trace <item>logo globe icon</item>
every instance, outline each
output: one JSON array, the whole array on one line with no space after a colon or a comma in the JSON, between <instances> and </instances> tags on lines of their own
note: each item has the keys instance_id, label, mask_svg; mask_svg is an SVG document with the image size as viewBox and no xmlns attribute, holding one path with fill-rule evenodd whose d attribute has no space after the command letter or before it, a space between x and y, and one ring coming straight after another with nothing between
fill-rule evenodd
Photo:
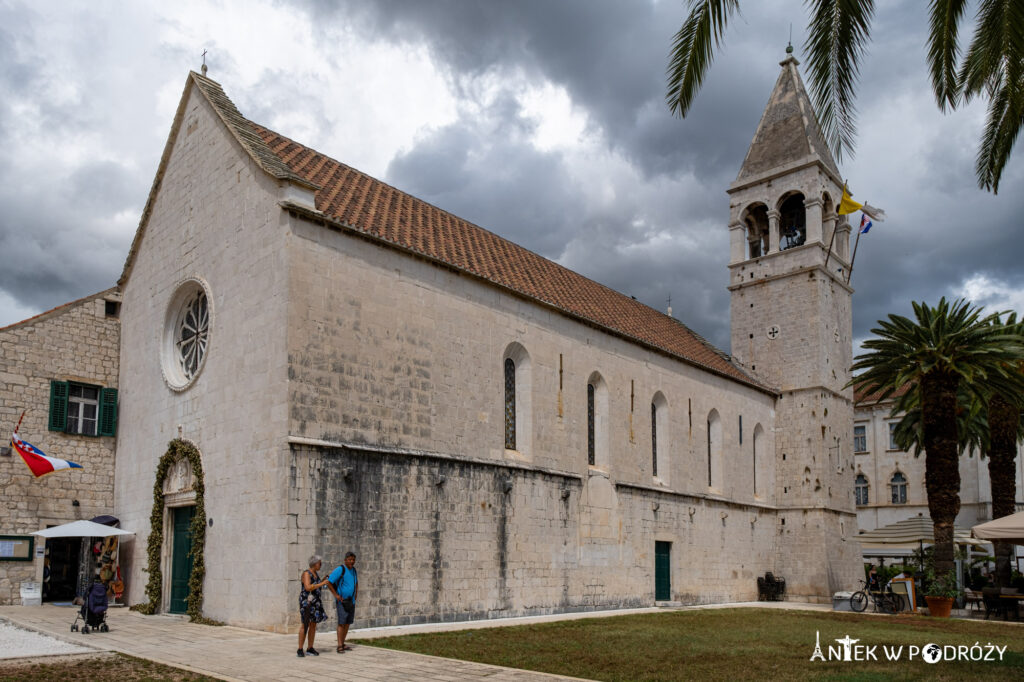
<instances>
[{"instance_id":1,"label":"logo globe icon","mask_svg":"<svg viewBox=\"0 0 1024 682\"><path fill-rule=\"evenodd\" d=\"M922 649L922 657L927 663L932 664L937 663L942 657L942 652L941 647L933 643L929 643Z\"/></svg>"}]
</instances>

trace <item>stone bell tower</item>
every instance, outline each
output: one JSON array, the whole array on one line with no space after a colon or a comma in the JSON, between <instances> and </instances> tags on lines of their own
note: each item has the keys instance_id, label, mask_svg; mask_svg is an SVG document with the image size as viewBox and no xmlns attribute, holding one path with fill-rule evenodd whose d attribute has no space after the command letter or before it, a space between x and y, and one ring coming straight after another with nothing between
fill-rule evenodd
<instances>
[{"instance_id":1,"label":"stone bell tower","mask_svg":"<svg viewBox=\"0 0 1024 682\"><path fill-rule=\"evenodd\" d=\"M799 62L790 54L780 63L781 71L736 180L730 185L730 239L731 351L735 361L781 393L775 409L777 540L776 573L787 579L787 593L798 599L827 599L834 591L855 589L862 572L853 495L853 393L846 385L852 360L851 288L848 283L850 225L835 213L844 187L836 164L824 140L797 68Z\"/></svg>"}]
</instances>

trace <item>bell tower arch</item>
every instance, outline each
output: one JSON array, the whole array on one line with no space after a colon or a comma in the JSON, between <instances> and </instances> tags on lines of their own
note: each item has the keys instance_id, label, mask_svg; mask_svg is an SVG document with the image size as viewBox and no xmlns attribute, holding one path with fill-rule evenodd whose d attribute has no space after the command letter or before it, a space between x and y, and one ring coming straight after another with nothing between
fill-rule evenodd
<instances>
[{"instance_id":1,"label":"bell tower arch","mask_svg":"<svg viewBox=\"0 0 1024 682\"><path fill-rule=\"evenodd\" d=\"M779 542L775 571L787 578L787 591L795 597L816 600L855 586L861 560L853 496L853 390L846 388L852 357L852 290L847 282L850 227L845 217L836 216L835 207L843 186L837 166L823 138L792 54L780 63L782 69L737 178L727 190L730 197L730 239L731 351L735 361L780 392L775 417L776 473L774 496L778 508Z\"/></svg>"}]
</instances>

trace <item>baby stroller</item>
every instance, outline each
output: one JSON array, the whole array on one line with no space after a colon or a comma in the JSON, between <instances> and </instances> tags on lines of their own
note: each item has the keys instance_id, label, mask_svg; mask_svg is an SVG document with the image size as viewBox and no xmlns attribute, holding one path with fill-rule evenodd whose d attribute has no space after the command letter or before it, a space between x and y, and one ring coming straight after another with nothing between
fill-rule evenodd
<instances>
[{"instance_id":1,"label":"baby stroller","mask_svg":"<svg viewBox=\"0 0 1024 682\"><path fill-rule=\"evenodd\" d=\"M90 586L79 612L74 623L71 627L71 632L76 632L79 628L78 623L80 618L84 622L81 628L82 634L89 634L90 628L97 629L101 632L108 632L109 629L105 621L105 616L108 608L107 589L105 585L99 582L93 582Z\"/></svg>"}]
</instances>

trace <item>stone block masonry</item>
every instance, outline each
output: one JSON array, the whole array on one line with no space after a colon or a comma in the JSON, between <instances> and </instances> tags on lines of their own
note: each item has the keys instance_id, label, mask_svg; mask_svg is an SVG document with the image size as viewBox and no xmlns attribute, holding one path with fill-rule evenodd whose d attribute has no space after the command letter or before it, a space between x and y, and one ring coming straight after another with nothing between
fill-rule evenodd
<instances>
[{"instance_id":1,"label":"stone block masonry","mask_svg":"<svg viewBox=\"0 0 1024 682\"><path fill-rule=\"evenodd\" d=\"M23 410L25 414L19 434L47 454L81 464L82 468L35 478L16 452L0 457L0 535L25 535L43 528L112 512L113 504L114 437L85 436L48 430L51 380L78 382L93 386L118 388L120 321L115 312L119 297L112 289L59 307L20 323L0 329L0 443L6 446ZM44 558L35 556L31 562L0 561L0 604L20 604L20 588L23 581L43 582ZM37 545L46 541L37 537ZM114 310L108 311L108 301Z\"/></svg>"},{"instance_id":2,"label":"stone block masonry","mask_svg":"<svg viewBox=\"0 0 1024 682\"><path fill-rule=\"evenodd\" d=\"M291 494L300 544L307 542L305 527L311 525L313 550L324 558L326 572L341 562L346 552L356 552L360 583L357 627L444 622L646 606L654 604L656 540L672 544L671 571L672 601L703 603L756 599L756 576L775 569L775 510L705 497L674 494L627 484L613 486L604 475L583 478L574 474L432 455L293 445L291 457L294 476ZM297 579L290 590L298 595Z\"/></svg>"}]
</instances>

